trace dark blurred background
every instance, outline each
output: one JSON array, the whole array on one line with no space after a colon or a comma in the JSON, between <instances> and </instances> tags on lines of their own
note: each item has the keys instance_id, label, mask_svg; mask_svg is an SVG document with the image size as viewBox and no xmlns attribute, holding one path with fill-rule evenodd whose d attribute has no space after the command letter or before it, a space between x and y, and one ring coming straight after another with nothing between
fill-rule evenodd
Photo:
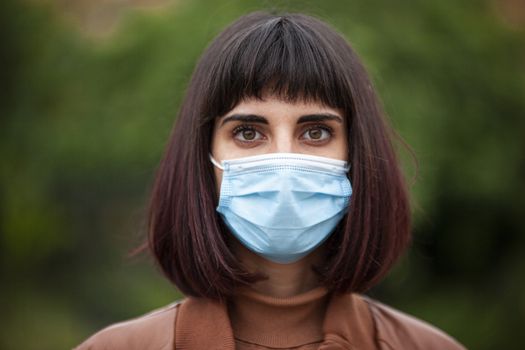
<instances>
[{"instance_id":1,"label":"dark blurred background","mask_svg":"<svg viewBox=\"0 0 525 350\"><path fill-rule=\"evenodd\" d=\"M153 176L194 64L208 42L226 25L249 10L270 9L301 11L321 17L344 34L364 60L395 128L414 149L420 164L418 176L412 187L414 207L414 241L411 250L384 282L370 291L370 295L438 326L472 349L516 349L525 348L525 223L525 2L521 0L308 1L118 0L1 0L0 7L1 68L0 73L0 247L1 349L68 349L102 326L142 314L180 298L180 294L162 278L147 255L130 258L129 253L144 237L146 203ZM414 177L415 167L406 161L407 178Z\"/></svg>"}]
</instances>

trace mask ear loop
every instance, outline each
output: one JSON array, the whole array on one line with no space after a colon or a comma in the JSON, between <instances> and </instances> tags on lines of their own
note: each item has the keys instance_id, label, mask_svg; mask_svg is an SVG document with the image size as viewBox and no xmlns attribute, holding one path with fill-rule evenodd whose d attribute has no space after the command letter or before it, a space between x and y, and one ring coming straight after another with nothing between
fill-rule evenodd
<instances>
[{"instance_id":1,"label":"mask ear loop","mask_svg":"<svg viewBox=\"0 0 525 350\"><path fill-rule=\"evenodd\" d=\"M209 153L209 157L213 165L220 169L220 170L224 170L224 167L217 162L213 157L211 153Z\"/></svg>"}]
</instances>

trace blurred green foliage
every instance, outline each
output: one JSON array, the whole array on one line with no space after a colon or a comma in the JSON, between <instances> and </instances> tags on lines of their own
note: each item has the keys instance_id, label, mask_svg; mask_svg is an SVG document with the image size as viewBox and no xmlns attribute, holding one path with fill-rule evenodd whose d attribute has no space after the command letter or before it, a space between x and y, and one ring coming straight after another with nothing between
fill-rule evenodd
<instances>
[{"instance_id":1,"label":"blurred green foliage","mask_svg":"<svg viewBox=\"0 0 525 350\"><path fill-rule=\"evenodd\" d=\"M383 283L369 294L440 327L472 349L517 349L525 346L525 333L521 331L525 316L525 223L525 156L525 32L521 29L508 29L490 2L480 1L292 1L180 1L153 14L130 9L115 34L98 41L81 34L74 25L63 20L56 6L9 0L0 3L1 52L0 185L0 294L3 312L0 339L1 349L48 349L69 348L106 324L136 316L181 297L156 271L148 257L128 258L128 252L142 241L145 228L145 205L153 176L194 64L205 46L226 25L245 12L260 9L302 11L319 16L344 33L366 63L396 129L413 148L419 160L419 176L412 188L414 196L414 241L412 249ZM408 178L416 171L407 165Z\"/></svg>"}]
</instances>

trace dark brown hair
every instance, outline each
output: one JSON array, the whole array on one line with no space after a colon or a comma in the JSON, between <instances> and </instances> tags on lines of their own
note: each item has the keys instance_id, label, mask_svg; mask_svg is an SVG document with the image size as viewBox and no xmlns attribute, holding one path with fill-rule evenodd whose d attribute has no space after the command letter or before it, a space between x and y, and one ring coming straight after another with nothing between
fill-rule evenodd
<instances>
[{"instance_id":1,"label":"dark brown hair","mask_svg":"<svg viewBox=\"0 0 525 350\"><path fill-rule=\"evenodd\" d=\"M149 246L164 274L185 294L220 299L231 296L236 285L253 283L255 277L244 270L228 246L231 236L216 212L217 196L213 168L208 157L215 118L223 116L245 97L261 98L268 92L288 101L315 101L343 111L348 122L349 158L352 167L349 176L354 189L349 211L326 243L328 254L324 265L316 267L323 283L331 290L337 292L361 292L375 284L383 277L407 246L410 235L410 213L406 188L392 144L393 132L386 122L380 104L365 70L356 54L342 36L320 20L301 14L275 15L257 12L242 17L218 35L201 57L194 72L164 155L157 172L149 208Z\"/></svg>"}]
</instances>

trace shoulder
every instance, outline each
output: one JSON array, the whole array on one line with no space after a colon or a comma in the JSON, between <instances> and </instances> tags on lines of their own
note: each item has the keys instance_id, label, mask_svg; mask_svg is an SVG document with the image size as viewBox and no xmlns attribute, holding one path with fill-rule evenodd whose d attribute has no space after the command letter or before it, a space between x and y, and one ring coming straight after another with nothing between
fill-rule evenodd
<instances>
[{"instance_id":1,"label":"shoulder","mask_svg":"<svg viewBox=\"0 0 525 350\"><path fill-rule=\"evenodd\" d=\"M463 346L453 338L442 331L426 322L404 313L370 298L366 296L361 296L368 305L374 321L376 334L376 340L380 348L386 350L402 349L406 350L413 349L440 350L466 350Z\"/></svg>"},{"instance_id":2,"label":"shoulder","mask_svg":"<svg viewBox=\"0 0 525 350\"><path fill-rule=\"evenodd\" d=\"M180 302L176 302L155 310L136 318L111 325L101 330L94 334L77 347L74 350L84 350L127 349L131 350L136 349L156 349L167 350L173 348L174 334L174 325L177 309Z\"/></svg>"}]
</instances>

